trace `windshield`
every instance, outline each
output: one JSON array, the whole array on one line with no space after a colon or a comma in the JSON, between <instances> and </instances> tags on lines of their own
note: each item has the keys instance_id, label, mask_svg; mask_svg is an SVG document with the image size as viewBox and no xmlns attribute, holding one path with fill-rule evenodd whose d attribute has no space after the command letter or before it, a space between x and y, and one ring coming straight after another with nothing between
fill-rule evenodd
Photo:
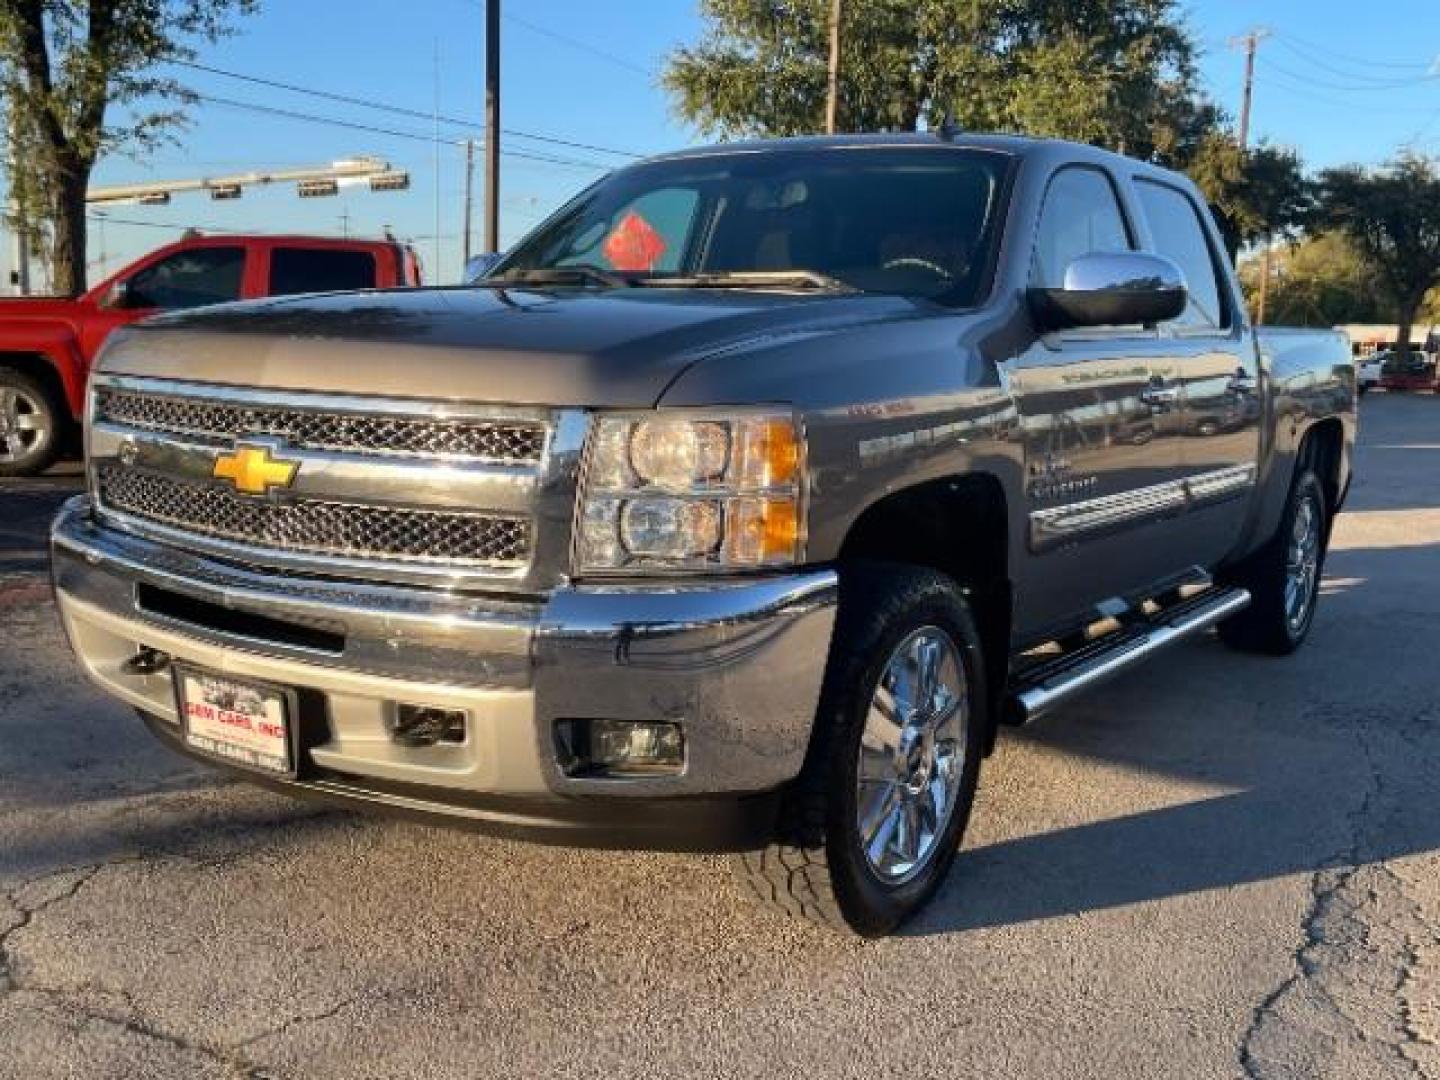
<instances>
[{"instance_id":1,"label":"windshield","mask_svg":"<svg viewBox=\"0 0 1440 1080\"><path fill-rule=\"evenodd\" d=\"M494 271L492 277L614 284L678 284L700 275L704 286L767 287L757 274L774 275L771 286L787 284L785 273L808 273L811 287L827 282L863 291L926 297L961 306L973 304L988 287L1004 177L1011 159L1001 153L943 147L745 151L648 163L621 170L588 189L530 235ZM585 270L589 277L558 275L565 267Z\"/></svg>"}]
</instances>

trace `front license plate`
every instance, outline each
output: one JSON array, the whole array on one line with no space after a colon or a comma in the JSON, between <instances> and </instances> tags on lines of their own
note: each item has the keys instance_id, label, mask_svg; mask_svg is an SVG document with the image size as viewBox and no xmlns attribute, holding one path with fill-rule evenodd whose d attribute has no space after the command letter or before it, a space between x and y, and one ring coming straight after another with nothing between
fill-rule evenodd
<instances>
[{"instance_id":1,"label":"front license plate","mask_svg":"<svg viewBox=\"0 0 1440 1080\"><path fill-rule=\"evenodd\" d=\"M262 771L287 775L293 772L289 721L288 694L276 688L180 668L176 673L177 696L188 745L204 752Z\"/></svg>"}]
</instances>

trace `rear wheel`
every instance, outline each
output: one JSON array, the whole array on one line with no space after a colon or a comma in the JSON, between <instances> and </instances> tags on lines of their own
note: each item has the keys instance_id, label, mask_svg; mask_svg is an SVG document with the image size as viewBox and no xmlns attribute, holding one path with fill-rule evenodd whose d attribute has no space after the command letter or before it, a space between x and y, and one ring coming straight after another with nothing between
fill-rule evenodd
<instances>
[{"instance_id":1,"label":"rear wheel","mask_svg":"<svg viewBox=\"0 0 1440 1080\"><path fill-rule=\"evenodd\" d=\"M980 639L966 602L953 581L931 570L863 563L842 570L841 606L810 754L803 772L787 796L775 840L766 850L736 857L736 872L761 898L794 916L868 936L886 935L918 910L942 883L957 851L973 803L987 722Z\"/></svg>"},{"instance_id":2,"label":"rear wheel","mask_svg":"<svg viewBox=\"0 0 1440 1080\"><path fill-rule=\"evenodd\" d=\"M46 387L33 377L17 371L0 368L0 476L32 476L50 465L59 453L63 425L60 407Z\"/></svg>"},{"instance_id":3,"label":"rear wheel","mask_svg":"<svg viewBox=\"0 0 1440 1080\"><path fill-rule=\"evenodd\" d=\"M1245 610L1219 625L1220 636L1234 648L1282 656L1294 652L1308 636L1316 610L1328 531L1327 503L1322 483L1308 465L1302 464L1295 478L1279 528L1271 540L1240 567L1230 579L1252 592L1252 604Z\"/></svg>"}]
</instances>

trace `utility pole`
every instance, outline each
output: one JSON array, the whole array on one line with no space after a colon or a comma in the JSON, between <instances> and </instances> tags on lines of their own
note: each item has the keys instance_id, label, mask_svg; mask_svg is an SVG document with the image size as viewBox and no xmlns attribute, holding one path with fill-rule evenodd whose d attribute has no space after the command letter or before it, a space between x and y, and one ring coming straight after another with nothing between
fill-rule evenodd
<instances>
[{"instance_id":1,"label":"utility pole","mask_svg":"<svg viewBox=\"0 0 1440 1080\"><path fill-rule=\"evenodd\" d=\"M841 34L842 0L832 0L829 31L829 50L826 119L826 134L836 134L838 120L840 48Z\"/></svg>"},{"instance_id":2,"label":"utility pole","mask_svg":"<svg viewBox=\"0 0 1440 1080\"><path fill-rule=\"evenodd\" d=\"M486 0L485 62L485 251L495 254L499 249L500 97L500 0Z\"/></svg>"},{"instance_id":3,"label":"utility pole","mask_svg":"<svg viewBox=\"0 0 1440 1080\"><path fill-rule=\"evenodd\" d=\"M472 221L474 166L474 140L467 138L465 142L465 166L462 241L462 266L468 265L472 255Z\"/></svg>"},{"instance_id":4,"label":"utility pole","mask_svg":"<svg viewBox=\"0 0 1440 1080\"><path fill-rule=\"evenodd\" d=\"M1248 154L1248 147L1252 108L1255 65L1259 43L1270 35L1270 29L1262 27L1253 27L1247 34L1231 40L1231 45L1244 47L1245 53L1245 71L1242 101L1239 123L1238 141L1242 155ZM1256 325L1264 325L1265 321L1269 282L1271 274L1271 235L1267 232L1262 253L1261 277L1257 302Z\"/></svg>"},{"instance_id":5,"label":"utility pole","mask_svg":"<svg viewBox=\"0 0 1440 1080\"><path fill-rule=\"evenodd\" d=\"M1238 39L1232 39L1232 44L1243 45L1246 55L1242 103L1239 124L1239 143L1242 150L1248 149L1248 143L1253 94L1254 73L1257 52L1260 42L1270 35L1270 30L1262 27L1256 27Z\"/></svg>"}]
</instances>

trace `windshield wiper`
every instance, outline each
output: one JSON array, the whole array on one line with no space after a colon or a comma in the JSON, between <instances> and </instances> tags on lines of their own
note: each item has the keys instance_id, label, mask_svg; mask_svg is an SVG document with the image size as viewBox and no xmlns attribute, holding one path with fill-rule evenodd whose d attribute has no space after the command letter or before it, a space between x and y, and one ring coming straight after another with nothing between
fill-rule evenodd
<instances>
[{"instance_id":1,"label":"windshield wiper","mask_svg":"<svg viewBox=\"0 0 1440 1080\"><path fill-rule=\"evenodd\" d=\"M832 276L812 270L796 269L771 271L732 271L683 275L657 275L633 280L634 285L653 287L766 289L808 289L852 293L858 291L852 286Z\"/></svg>"},{"instance_id":2,"label":"windshield wiper","mask_svg":"<svg viewBox=\"0 0 1440 1080\"><path fill-rule=\"evenodd\" d=\"M616 288L629 287L636 283L633 278L589 264L572 265L511 270L497 276L479 279L475 284L502 287L513 285L576 285L593 284Z\"/></svg>"}]
</instances>

